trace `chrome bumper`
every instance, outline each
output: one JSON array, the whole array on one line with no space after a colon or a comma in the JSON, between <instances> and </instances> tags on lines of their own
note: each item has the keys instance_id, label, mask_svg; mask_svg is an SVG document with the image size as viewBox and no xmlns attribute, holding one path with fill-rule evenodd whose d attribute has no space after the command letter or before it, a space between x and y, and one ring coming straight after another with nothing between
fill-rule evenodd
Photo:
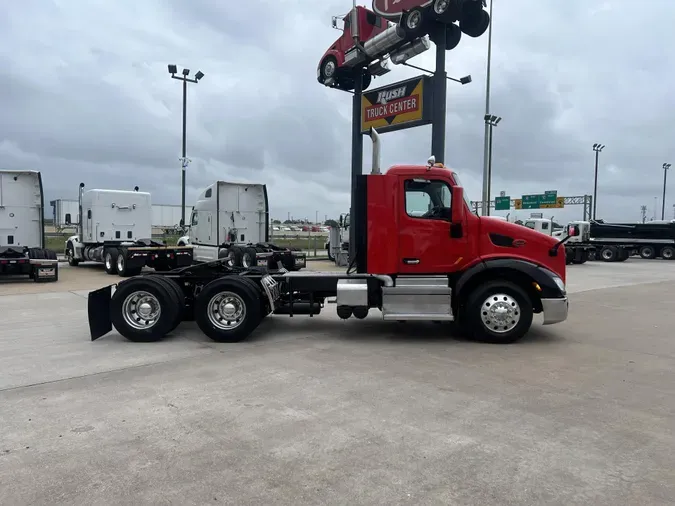
<instances>
[{"instance_id":1,"label":"chrome bumper","mask_svg":"<svg viewBox=\"0 0 675 506\"><path fill-rule=\"evenodd\" d=\"M543 324L545 325L559 323L567 320L569 303L567 297L563 298L553 298L541 299L544 319Z\"/></svg>"}]
</instances>

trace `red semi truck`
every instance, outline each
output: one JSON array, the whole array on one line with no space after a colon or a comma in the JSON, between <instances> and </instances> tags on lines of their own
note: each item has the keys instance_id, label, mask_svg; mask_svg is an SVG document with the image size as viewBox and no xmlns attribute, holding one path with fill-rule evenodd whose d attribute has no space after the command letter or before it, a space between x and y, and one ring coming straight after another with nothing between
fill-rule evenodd
<instances>
[{"instance_id":1,"label":"red semi truck","mask_svg":"<svg viewBox=\"0 0 675 506\"><path fill-rule=\"evenodd\" d=\"M357 228L356 255L346 272L287 271L280 267L229 267L222 259L165 272L141 275L89 293L88 314L92 341L115 329L130 341L158 341L185 320L195 320L204 333L217 342L236 342L246 339L268 314L317 315L330 297L335 297L338 317L365 319L371 310L379 310L385 321L454 321L476 340L498 343L513 343L528 332L535 313L543 313L543 324L563 322L569 315L565 284L566 264L564 242L518 225L472 214L457 174L431 158L426 166L394 166L384 174L379 171L379 136L373 129L373 168L371 174L360 176L351 225Z\"/></svg>"}]
</instances>

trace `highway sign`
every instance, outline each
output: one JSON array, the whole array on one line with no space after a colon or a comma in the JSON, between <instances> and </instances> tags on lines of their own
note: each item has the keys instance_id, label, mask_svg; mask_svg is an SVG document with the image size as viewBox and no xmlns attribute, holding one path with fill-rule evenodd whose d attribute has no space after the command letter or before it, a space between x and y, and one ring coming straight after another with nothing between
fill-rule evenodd
<instances>
[{"instance_id":1,"label":"highway sign","mask_svg":"<svg viewBox=\"0 0 675 506\"><path fill-rule=\"evenodd\" d=\"M496 211L503 210L509 210L510 208L510 196L502 196L498 197L495 197L495 209Z\"/></svg>"},{"instance_id":2,"label":"highway sign","mask_svg":"<svg viewBox=\"0 0 675 506\"><path fill-rule=\"evenodd\" d=\"M557 191L547 191L543 194L522 195L522 209L558 208L564 207L564 198L562 198L562 205L560 205L560 200L557 196Z\"/></svg>"}]
</instances>

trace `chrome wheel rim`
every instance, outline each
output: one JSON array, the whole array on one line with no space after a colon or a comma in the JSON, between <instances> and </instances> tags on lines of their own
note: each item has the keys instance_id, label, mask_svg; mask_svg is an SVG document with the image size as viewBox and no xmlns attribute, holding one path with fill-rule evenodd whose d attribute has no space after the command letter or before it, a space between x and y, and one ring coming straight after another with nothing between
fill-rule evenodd
<instances>
[{"instance_id":1,"label":"chrome wheel rim","mask_svg":"<svg viewBox=\"0 0 675 506\"><path fill-rule=\"evenodd\" d=\"M111 255L109 252L106 256L105 265L106 269L111 270L112 268L112 260Z\"/></svg>"},{"instance_id":2,"label":"chrome wheel rim","mask_svg":"<svg viewBox=\"0 0 675 506\"><path fill-rule=\"evenodd\" d=\"M250 254L247 253L243 255L242 260L242 265L247 268L251 268L254 264Z\"/></svg>"},{"instance_id":3,"label":"chrome wheel rim","mask_svg":"<svg viewBox=\"0 0 675 506\"><path fill-rule=\"evenodd\" d=\"M644 248L642 252L644 257L648 257L652 256L653 252L653 251L651 248L647 247L648 248Z\"/></svg>"},{"instance_id":4,"label":"chrome wheel rim","mask_svg":"<svg viewBox=\"0 0 675 506\"><path fill-rule=\"evenodd\" d=\"M418 11L414 11L407 19L406 24L408 28L413 30L418 28L421 20L421 13Z\"/></svg>"},{"instance_id":5,"label":"chrome wheel rim","mask_svg":"<svg viewBox=\"0 0 675 506\"><path fill-rule=\"evenodd\" d=\"M122 255L119 255L117 259L117 265L118 271L122 272L124 269L124 259Z\"/></svg>"},{"instance_id":6,"label":"chrome wheel rim","mask_svg":"<svg viewBox=\"0 0 675 506\"><path fill-rule=\"evenodd\" d=\"M434 12L439 15L445 13L445 12L448 8L449 4L449 0L437 0L435 4L434 5Z\"/></svg>"},{"instance_id":7,"label":"chrome wheel rim","mask_svg":"<svg viewBox=\"0 0 675 506\"><path fill-rule=\"evenodd\" d=\"M224 291L213 296L209 302L207 310L207 315L211 324L218 329L230 331L235 329L241 325L246 316L246 306L242 298L235 293L228 291Z\"/></svg>"},{"instance_id":8,"label":"chrome wheel rim","mask_svg":"<svg viewBox=\"0 0 675 506\"><path fill-rule=\"evenodd\" d=\"M518 303L511 295L501 293L491 295L486 299L481 306L481 319L486 328L493 332L501 334L511 331L516 327L520 319L521 313L521 309Z\"/></svg>"},{"instance_id":9,"label":"chrome wheel rim","mask_svg":"<svg viewBox=\"0 0 675 506\"><path fill-rule=\"evenodd\" d=\"M327 77L332 77L335 72L336 68L336 67L335 63L331 60L330 60L324 64L324 76Z\"/></svg>"},{"instance_id":10,"label":"chrome wheel rim","mask_svg":"<svg viewBox=\"0 0 675 506\"><path fill-rule=\"evenodd\" d=\"M611 259L613 255L612 254L611 250L603 250L602 255L603 259Z\"/></svg>"},{"instance_id":11,"label":"chrome wheel rim","mask_svg":"<svg viewBox=\"0 0 675 506\"><path fill-rule=\"evenodd\" d=\"M137 291L126 297L122 307L122 311L125 322L132 328L141 330L151 328L156 324L161 315L161 306L158 299L151 293L144 291Z\"/></svg>"},{"instance_id":12,"label":"chrome wheel rim","mask_svg":"<svg viewBox=\"0 0 675 506\"><path fill-rule=\"evenodd\" d=\"M663 250L662 253L663 258L668 259L674 258L673 257L673 250L667 248Z\"/></svg>"}]
</instances>

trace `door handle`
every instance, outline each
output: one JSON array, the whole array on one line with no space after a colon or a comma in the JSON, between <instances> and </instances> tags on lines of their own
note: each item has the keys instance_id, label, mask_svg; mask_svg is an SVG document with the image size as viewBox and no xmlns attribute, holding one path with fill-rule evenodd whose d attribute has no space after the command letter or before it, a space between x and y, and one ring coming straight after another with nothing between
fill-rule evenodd
<instances>
[{"instance_id":1,"label":"door handle","mask_svg":"<svg viewBox=\"0 0 675 506\"><path fill-rule=\"evenodd\" d=\"M416 265L420 263L420 260L416 258L405 258L402 260L404 264L409 265Z\"/></svg>"}]
</instances>

